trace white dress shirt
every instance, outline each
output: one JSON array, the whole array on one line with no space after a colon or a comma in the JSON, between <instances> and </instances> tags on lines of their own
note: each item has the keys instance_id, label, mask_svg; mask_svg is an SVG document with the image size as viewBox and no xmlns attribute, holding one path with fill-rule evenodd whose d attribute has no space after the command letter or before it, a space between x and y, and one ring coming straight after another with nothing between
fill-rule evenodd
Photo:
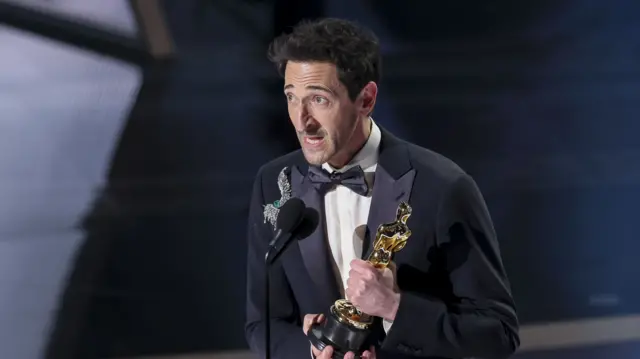
<instances>
[{"instance_id":1,"label":"white dress shirt","mask_svg":"<svg viewBox=\"0 0 640 359\"><path fill-rule=\"evenodd\" d=\"M379 147L381 140L381 133L379 128L372 119L372 125L370 135L366 143L349 164L340 169L336 169L326 163L321 166L330 173L335 172L343 172L359 165L365 173L365 178L369 187L369 192L367 196L362 196L343 186L339 185L328 191L324 198L327 238L332 258L333 268L341 295L345 296L345 290L350 269L350 262L354 259L362 257L363 243L366 231L371 201L371 190L373 186L374 176L377 165ZM392 323L385 320L383 325L386 332L390 329Z\"/></svg>"}]
</instances>

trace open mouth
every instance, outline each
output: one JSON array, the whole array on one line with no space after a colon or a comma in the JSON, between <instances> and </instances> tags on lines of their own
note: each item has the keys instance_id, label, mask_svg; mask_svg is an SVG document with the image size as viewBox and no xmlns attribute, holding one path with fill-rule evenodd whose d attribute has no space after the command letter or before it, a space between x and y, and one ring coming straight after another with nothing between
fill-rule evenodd
<instances>
[{"instance_id":1,"label":"open mouth","mask_svg":"<svg viewBox=\"0 0 640 359\"><path fill-rule=\"evenodd\" d=\"M322 145L324 142L324 137L320 136L304 136L304 143L309 146L311 146L313 147Z\"/></svg>"}]
</instances>

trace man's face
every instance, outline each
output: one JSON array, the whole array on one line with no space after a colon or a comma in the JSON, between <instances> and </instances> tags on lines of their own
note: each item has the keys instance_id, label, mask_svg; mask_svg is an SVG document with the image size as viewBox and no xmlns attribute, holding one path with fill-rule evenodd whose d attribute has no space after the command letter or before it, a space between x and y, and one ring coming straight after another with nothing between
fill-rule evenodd
<instances>
[{"instance_id":1,"label":"man's face","mask_svg":"<svg viewBox=\"0 0 640 359\"><path fill-rule=\"evenodd\" d=\"M285 94L287 98L289 116L295 128L306 160L313 165L319 165L328 162L348 150L349 143L362 117L361 100L351 101L346 87L339 81L335 65L327 63L309 62L288 62L285 73Z\"/></svg>"}]
</instances>

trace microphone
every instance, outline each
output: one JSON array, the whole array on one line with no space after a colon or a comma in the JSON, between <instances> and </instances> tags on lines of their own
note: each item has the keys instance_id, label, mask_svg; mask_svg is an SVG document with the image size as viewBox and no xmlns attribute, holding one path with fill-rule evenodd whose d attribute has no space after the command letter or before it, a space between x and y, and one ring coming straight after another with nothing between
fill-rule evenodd
<instances>
[{"instance_id":1,"label":"microphone","mask_svg":"<svg viewBox=\"0 0 640 359\"><path fill-rule=\"evenodd\" d=\"M271 351L270 334L271 330L270 303L270 267L284 250L294 237L293 234L302 222L305 215L306 206L302 200L294 197L288 200L280 209L276 222L276 232L273 238L269 244L265 256L265 296L264 300L265 306L264 310L265 314L265 359L271 359Z\"/></svg>"},{"instance_id":2,"label":"microphone","mask_svg":"<svg viewBox=\"0 0 640 359\"><path fill-rule=\"evenodd\" d=\"M268 266L271 265L284 250L294 237L293 232L299 227L303 220L305 212L305 203L300 199L295 197L288 200L280 209L276 222L276 232L274 237L268 245L268 249L265 255L265 262Z\"/></svg>"}]
</instances>

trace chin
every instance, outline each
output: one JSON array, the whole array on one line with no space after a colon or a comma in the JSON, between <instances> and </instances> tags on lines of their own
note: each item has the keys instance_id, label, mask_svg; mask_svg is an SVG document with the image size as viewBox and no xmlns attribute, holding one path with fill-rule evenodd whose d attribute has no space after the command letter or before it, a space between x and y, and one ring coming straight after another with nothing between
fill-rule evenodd
<instances>
[{"instance_id":1,"label":"chin","mask_svg":"<svg viewBox=\"0 0 640 359\"><path fill-rule=\"evenodd\" d=\"M310 153L306 151L303 148L303 153L305 158L308 163L315 166L319 166L326 162L327 162L328 158L325 153L320 153L314 152Z\"/></svg>"},{"instance_id":2,"label":"chin","mask_svg":"<svg viewBox=\"0 0 640 359\"><path fill-rule=\"evenodd\" d=\"M309 157L305 156L306 159L309 164L315 166L319 166L326 162L326 161L319 159L316 157Z\"/></svg>"}]
</instances>

